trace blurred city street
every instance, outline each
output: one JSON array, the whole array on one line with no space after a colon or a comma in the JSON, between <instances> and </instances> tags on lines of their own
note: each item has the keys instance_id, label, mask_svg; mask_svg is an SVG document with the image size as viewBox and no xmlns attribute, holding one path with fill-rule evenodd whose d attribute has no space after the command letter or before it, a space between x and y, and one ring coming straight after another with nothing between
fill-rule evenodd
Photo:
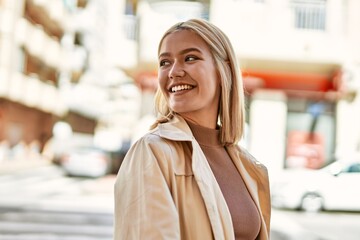
<instances>
[{"instance_id":1,"label":"blurred city street","mask_svg":"<svg viewBox=\"0 0 360 240\"><path fill-rule=\"evenodd\" d=\"M158 42L165 30L173 24L193 18L207 19L222 29L232 42L242 75L246 105L246 124L241 144L259 161L267 167L271 182L272 211L271 240L360 240L360 123L360 0L354 0L76 0L0 0L0 240L112 240L113 224L113 186L117 172L131 144L144 134L154 121L154 98L158 85Z\"/></svg>"},{"instance_id":2,"label":"blurred city street","mask_svg":"<svg viewBox=\"0 0 360 240\"><path fill-rule=\"evenodd\" d=\"M109 175L99 178L83 178L66 176L62 169L55 165L45 163L29 169L22 169L3 172L0 175L0 240L103 240L112 239L113 225L113 186L116 175ZM311 213L273 209L271 234L272 240L357 240L360 235L360 213L332 212Z\"/></svg>"}]
</instances>

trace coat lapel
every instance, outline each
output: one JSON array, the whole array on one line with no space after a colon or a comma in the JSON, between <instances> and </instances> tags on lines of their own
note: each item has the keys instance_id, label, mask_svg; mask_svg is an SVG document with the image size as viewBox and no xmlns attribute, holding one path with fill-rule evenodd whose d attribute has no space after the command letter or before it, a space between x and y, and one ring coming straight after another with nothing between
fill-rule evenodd
<instances>
[{"instance_id":1,"label":"coat lapel","mask_svg":"<svg viewBox=\"0 0 360 240\"><path fill-rule=\"evenodd\" d=\"M215 240L230 240L234 239L234 234L232 221L230 213L220 188L202 151L198 143L194 139L192 142L193 150L192 167L195 178L205 203L212 227Z\"/></svg>"},{"instance_id":2,"label":"coat lapel","mask_svg":"<svg viewBox=\"0 0 360 240\"><path fill-rule=\"evenodd\" d=\"M205 204L212 228L215 240L234 240L234 234L231 216L225 200L218 184L213 174L205 156L201 149L201 148L193 136L191 131L185 120L179 116L175 116L170 122L159 125L159 132L162 137L177 141L190 141L193 149L192 154L192 170L196 181Z\"/></svg>"}]
</instances>

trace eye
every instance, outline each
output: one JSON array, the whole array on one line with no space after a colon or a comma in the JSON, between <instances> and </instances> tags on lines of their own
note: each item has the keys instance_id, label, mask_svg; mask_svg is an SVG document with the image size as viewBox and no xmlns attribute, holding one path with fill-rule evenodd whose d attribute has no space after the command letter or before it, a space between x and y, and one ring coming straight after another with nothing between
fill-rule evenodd
<instances>
[{"instance_id":1,"label":"eye","mask_svg":"<svg viewBox=\"0 0 360 240\"><path fill-rule=\"evenodd\" d=\"M195 56L187 56L185 59L186 62L190 61L194 61L198 59L200 59Z\"/></svg>"},{"instance_id":2,"label":"eye","mask_svg":"<svg viewBox=\"0 0 360 240\"><path fill-rule=\"evenodd\" d=\"M159 67L165 66L170 64L171 63L167 60L161 60L159 64L161 66Z\"/></svg>"}]
</instances>

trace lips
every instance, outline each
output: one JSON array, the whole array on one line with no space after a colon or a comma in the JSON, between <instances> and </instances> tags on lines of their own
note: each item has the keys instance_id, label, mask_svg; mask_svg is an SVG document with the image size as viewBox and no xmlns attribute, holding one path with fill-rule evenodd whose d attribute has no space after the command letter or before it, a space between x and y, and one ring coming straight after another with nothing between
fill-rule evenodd
<instances>
[{"instance_id":1,"label":"lips","mask_svg":"<svg viewBox=\"0 0 360 240\"><path fill-rule=\"evenodd\" d=\"M193 86L185 84L180 85L173 86L170 88L170 92L174 93L179 91L188 90L194 88Z\"/></svg>"}]
</instances>

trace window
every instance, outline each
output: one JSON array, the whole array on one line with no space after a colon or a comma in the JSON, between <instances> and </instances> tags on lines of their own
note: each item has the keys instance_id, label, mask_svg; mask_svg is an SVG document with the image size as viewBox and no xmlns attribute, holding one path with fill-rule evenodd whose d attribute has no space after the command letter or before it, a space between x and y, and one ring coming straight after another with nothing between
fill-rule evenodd
<instances>
[{"instance_id":1,"label":"window","mask_svg":"<svg viewBox=\"0 0 360 240\"><path fill-rule=\"evenodd\" d=\"M295 27L301 29L302 29L325 30L326 24L326 0L292 0L292 6L294 11L295 19Z\"/></svg>"}]
</instances>

